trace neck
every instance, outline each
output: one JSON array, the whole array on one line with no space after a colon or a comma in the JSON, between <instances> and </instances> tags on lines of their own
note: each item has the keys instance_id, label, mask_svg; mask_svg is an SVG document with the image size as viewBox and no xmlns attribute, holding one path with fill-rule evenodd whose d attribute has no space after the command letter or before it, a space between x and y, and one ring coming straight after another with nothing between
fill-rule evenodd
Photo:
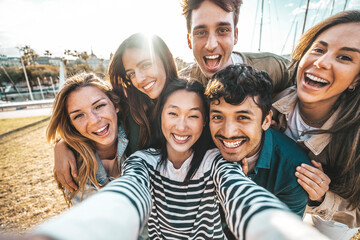
<instances>
[{"instance_id":1,"label":"neck","mask_svg":"<svg viewBox=\"0 0 360 240\"><path fill-rule=\"evenodd\" d=\"M173 165L176 169L179 169L185 161L185 160L189 158L193 152L190 148L187 152L181 152L183 153L169 151L169 148L168 150L168 159Z\"/></svg>"},{"instance_id":2,"label":"neck","mask_svg":"<svg viewBox=\"0 0 360 240\"><path fill-rule=\"evenodd\" d=\"M313 104L302 103L300 100L299 105L299 111L301 116L305 123L312 127L316 127L318 128L322 126L330 117L332 113L332 110L333 104L323 104L319 103Z\"/></svg>"},{"instance_id":3,"label":"neck","mask_svg":"<svg viewBox=\"0 0 360 240\"><path fill-rule=\"evenodd\" d=\"M108 146L96 146L96 152L100 158L101 159L111 159L115 158L115 157L117 153L117 145L115 141L114 143Z\"/></svg>"}]
</instances>

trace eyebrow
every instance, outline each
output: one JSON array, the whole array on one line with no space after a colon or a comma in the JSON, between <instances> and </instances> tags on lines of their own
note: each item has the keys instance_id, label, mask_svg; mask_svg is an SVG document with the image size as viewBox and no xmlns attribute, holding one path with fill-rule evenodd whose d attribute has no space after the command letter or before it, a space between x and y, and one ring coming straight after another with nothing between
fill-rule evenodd
<instances>
[{"instance_id":1,"label":"eyebrow","mask_svg":"<svg viewBox=\"0 0 360 240\"><path fill-rule=\"evenodd\" d=\"M92 106L96 104L100 101L106 98L101 98L92 103ZM72 114L81 111L78 109L73 111L72 111L68 114L71 115Z\"/></svg>"},{"instance_id":2,"label":"eyebrow","mask_svg":"<svg viewBox=\"0 0 360 240\"><path fill-rule=\"evenodd\" d=\"M141 64L147 61L151 61L151 59L144 59L142 60L136 64L136 67L140 66ZM130 71L132 71L132 69L126 69L125 71L126 73Z\"/></svg>"},{"instance_id":3,"label":"eyebrow","mask_svg":"<svg viewBox=\"0 0 360 240\"><path fill-rule=\"evenodd\" d=\"M197 111L201 111L201 108L199 107L194 107L189 109L190 111L194 110ZM176 105L170 105L166 108L175 108L179 109L180 108Z\"/></svg>"},{"instance_id":4,"label":"eyebrow","mask_svg":"<svg viewBox=\"0 0 360 240\"><path fill-rule=\"evenodd\" d=\"M231 23L229 22L220 22L216 25L219 26L231 26ZM202 29L208 27L204 24L200 25L198 25L193 28L193 30Z\"/></svg>"},{"instance_id":5,"label":"eyebrow","mask_svg":"<svg viewBox=\"0 0 360 240\"><path fill-rule=\"evenodd\" d=\"M343 47L339 50L347 51L356 52L360 53L360 49L356 48L347 47ZM326 47L328 47L328 43L323 41L320 41L318 42Z\"/></svg>"},{"instance_id":6,"label":"eyebrow","mask_svg":"<svg viewBox=\"0 0 360 240\"><path fill-rule=\"evenodd\" d=\"M253 112L249 110L239 110L241 111L237 111L234 113L239 114L243 113L248 114L253 114ZM210 113L223 113L221 111L217 110L210 110Z\"/></svg>"}]
</instances>

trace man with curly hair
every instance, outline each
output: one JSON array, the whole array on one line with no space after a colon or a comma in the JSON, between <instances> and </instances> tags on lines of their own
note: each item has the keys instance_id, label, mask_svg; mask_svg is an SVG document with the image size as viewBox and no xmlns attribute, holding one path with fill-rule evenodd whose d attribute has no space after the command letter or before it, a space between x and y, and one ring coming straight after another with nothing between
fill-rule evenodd
<instances>
[{"instance_id":1,"label":"man with curly hair","mask_svg":"<svg viewBox=\"0 0 360 240\"><path fill-rule=\"evenodd\" d=\"M298 183L295 174L296 167L303 163L311 164L305 152L292 140L283 134L270 128L272 113L272 100L271 96L273 87L271 77L265 72L256 70L250 66L244 65L231 65L215 74L209 82L205 92L210 103L210 130L214 142L226 160L242 163L244 171L249 178L275 195L291 209L297 215L302 216L308 201L308 194Z\"/></svg>"}]
</instances>

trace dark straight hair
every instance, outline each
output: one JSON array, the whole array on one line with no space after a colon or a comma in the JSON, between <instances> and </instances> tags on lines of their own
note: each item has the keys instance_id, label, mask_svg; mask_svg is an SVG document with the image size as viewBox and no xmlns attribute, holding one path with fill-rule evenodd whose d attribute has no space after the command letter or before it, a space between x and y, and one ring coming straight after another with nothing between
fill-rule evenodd
<instances>
[{"instance_id":1,"label":"dark straight hair","mask_svg":"<svg viewBox=\"0 0 360 240\"><path fill-rule=\"evenodd\" d=\"M161 156L161 160L159 165L165 165L167 160L168 156L166 145L166 140L162 132L161 127L161 117L164 105L169 97L175 92L179 90L184 90L188 92L192 92L197 93L201 100L203 105L205 125L204 125L202 133L198 140L193 144L192 148L194 155L190 164L190 167L184 180L184 183L188 183L194 175L198 169L206 152L210 148L211 139L210 132L207 119L208 115L208 107L206 99L204 95L204 88L202 84L196 81L186 81L182 79L173 79L167 86L163 91L157 103L155 110L156 131L156 135L155 142L153 146L158 149Z\"/></svg>"}]
</instances>

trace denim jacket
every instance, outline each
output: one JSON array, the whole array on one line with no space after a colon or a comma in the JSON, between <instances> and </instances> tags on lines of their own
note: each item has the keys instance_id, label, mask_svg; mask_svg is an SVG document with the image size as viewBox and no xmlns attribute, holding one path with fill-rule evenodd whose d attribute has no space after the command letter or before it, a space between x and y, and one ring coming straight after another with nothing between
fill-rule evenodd
<instances>
[{"instance_id":1,"label":"denim jacket","mask_svg":"<svg viewBox=\"0 0 360 240\"><path fill-rule=\"evenodd\" d=\"M128 140L125 132L122 126L120 125L118 129L117 158L119 169L121 173L121 167L126 157L125 155L125 151L127 147L129 141ZM100 186L104 186L114 179L113 177L108 176L108 175L103 165L101 160L98 155L99 154L95 154L98 168L96 174L96 178ZM93 183L89 184L86 184L84 191L84 194L82 200L86 199L88 197L98 191L100 189ZM81 200L82 192L79 191L75 197L71 200L72 204L74 205L80 202Z\"/></svg>"}]
</instances>

